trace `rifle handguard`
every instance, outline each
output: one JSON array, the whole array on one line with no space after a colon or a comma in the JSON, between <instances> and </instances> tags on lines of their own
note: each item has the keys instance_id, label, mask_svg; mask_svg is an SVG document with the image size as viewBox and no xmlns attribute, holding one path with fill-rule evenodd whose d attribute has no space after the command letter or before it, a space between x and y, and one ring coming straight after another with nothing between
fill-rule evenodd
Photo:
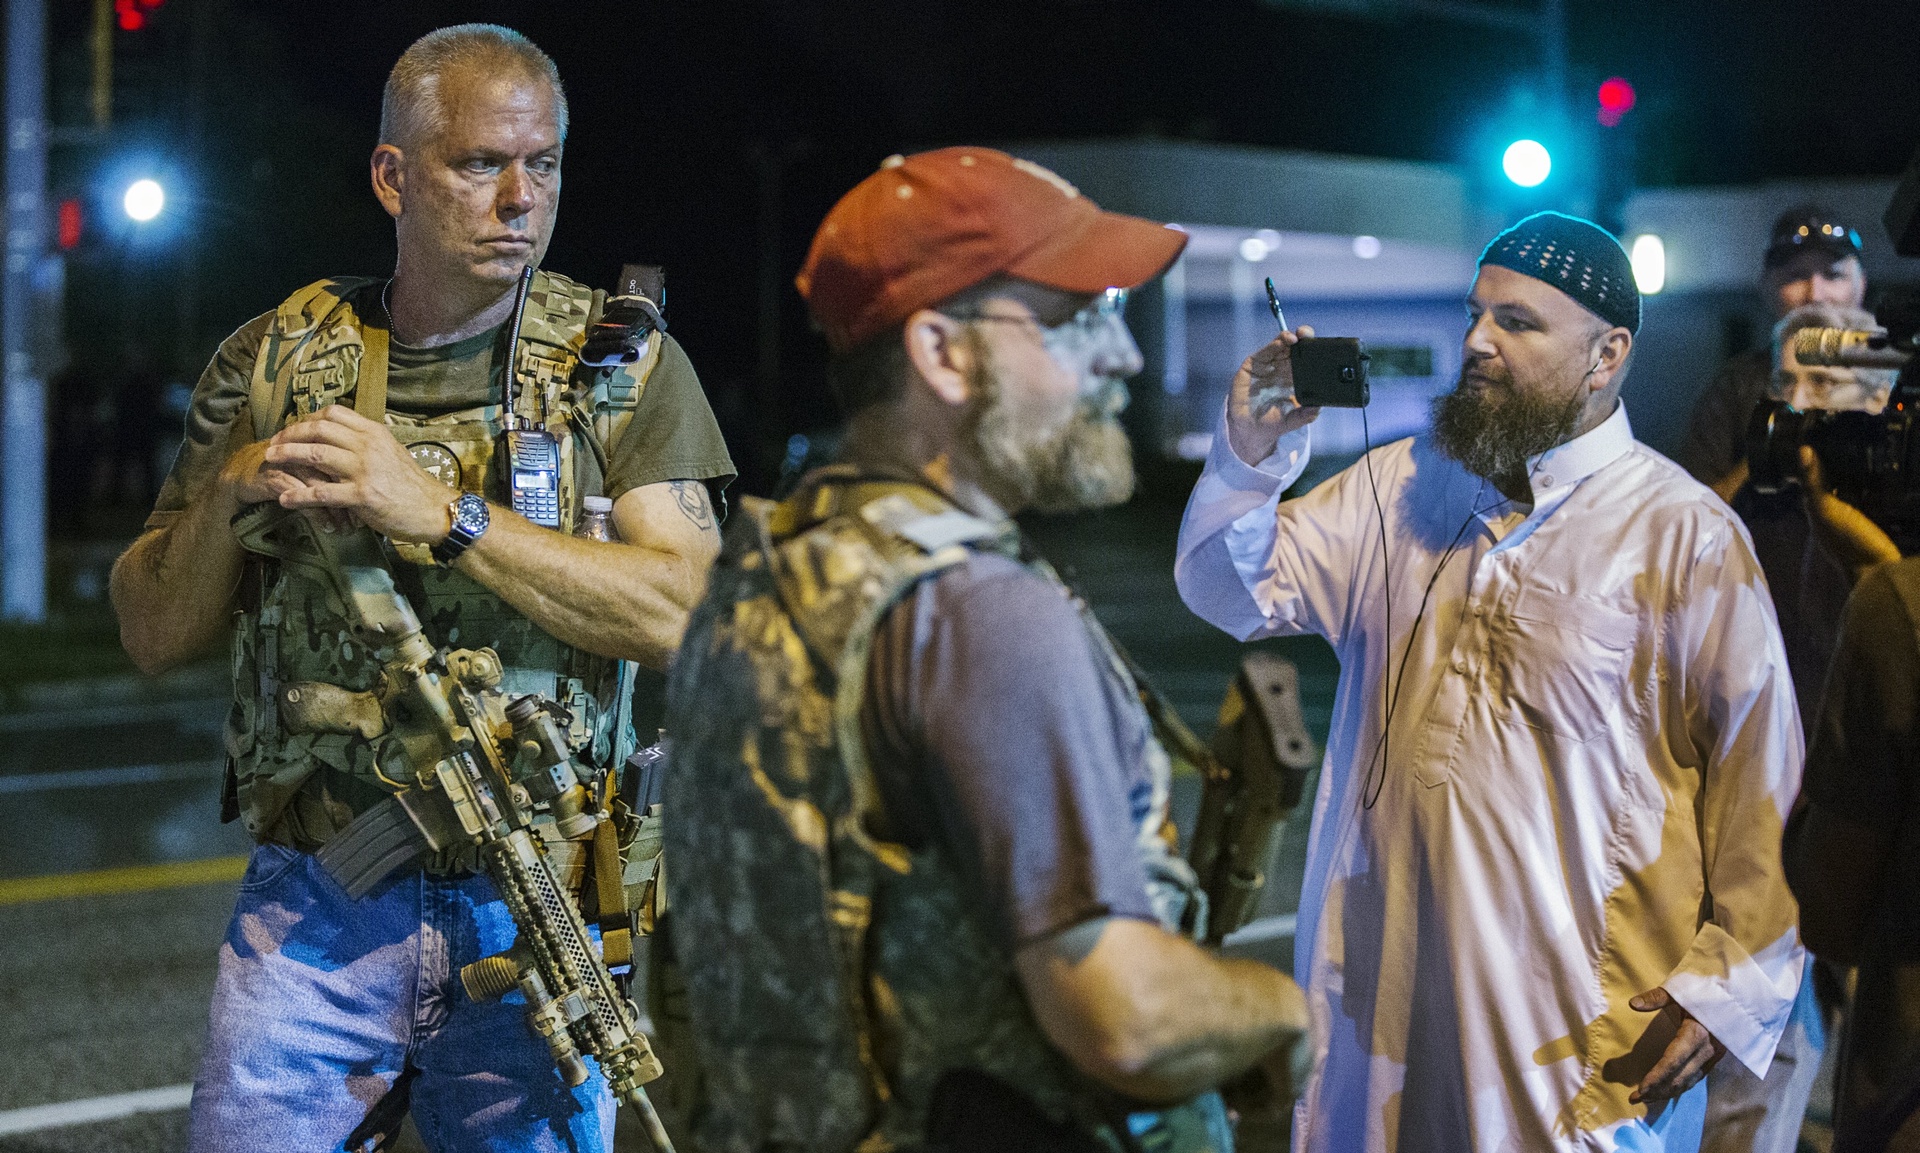
<instances>
[{"instance_id":1,"label":"rifle handguard","mask_svg":"<svg viewBox=\"0 0 1920 1153\"><path fill-rule=\"evenodd\" d=\"M1208 897L1205 940L1216 945L1252 919L1265 884L1267 868L1278 849L1283 822L1301 798L1305 776L1313 764L1315 749L1300 713L1297 670L1291 662L1268 652L1249 653L1221 707L1218 730L1201 764L1204 775L1201 803L1187 857Z\"/></svg>"}]
</instances>

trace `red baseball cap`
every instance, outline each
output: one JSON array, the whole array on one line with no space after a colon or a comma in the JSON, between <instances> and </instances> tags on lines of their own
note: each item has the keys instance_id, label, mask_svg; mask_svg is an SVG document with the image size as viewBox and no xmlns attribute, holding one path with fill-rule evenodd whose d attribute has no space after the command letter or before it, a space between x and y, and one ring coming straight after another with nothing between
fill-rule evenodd
<instances>
[{"instance_id":1,"label":"red baseball cap","mask_svg":"<svg viewBox=\"0 0 1920 1153\"><path fill-rule=\"evenodd\" d=\"M983 147L954 147L889 159L833 206L818 231L795 283L834 350L851 349L911 315L999 273L1070 292L1097 293L1110 287L1133 288L1166 270L1188 241L1185 232L1144 219L1102 211L1065 179L1037 164Z\"/></svg>"}]
</instances>

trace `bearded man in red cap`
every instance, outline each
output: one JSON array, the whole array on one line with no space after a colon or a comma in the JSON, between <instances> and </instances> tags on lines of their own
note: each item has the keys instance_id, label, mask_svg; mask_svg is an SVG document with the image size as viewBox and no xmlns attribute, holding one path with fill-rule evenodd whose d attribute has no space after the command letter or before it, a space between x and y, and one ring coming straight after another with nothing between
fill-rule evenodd
<instances>
[{"instance_id":1,"label":"bearded man in red cap","mask_svg":"<svg viewBox=\"0 0 1920 1153\"><path fill-rule=\"evenodd\" d=\"M1133 484L1130 448L1116 417L1141 357L1121 318L1125 291L1163 272L1186 238L1156 223L1103 212L1051 171L985 148L952 148L888 161L831 210L797 281L834 352L830 379L850 418L843 463L808 476L785 503L749 502L735 520L671 677L666 919L657 948L674 956L685 994L655 998L662 1031L691 1033L693 1058L678 1099L705 1150L998 1149L1231 1149L1219 1085L1241 1077L1270 1103L1290 1098L1305 1022L1301 990L1274 968L1212 955L1179 931L1197 920L1196 885L1167 836L1168 763L1128 667L1086 609L1022 542L1010 516L1021 510L1089 508L1124 501Z\"/></svg>"}]
</instances>

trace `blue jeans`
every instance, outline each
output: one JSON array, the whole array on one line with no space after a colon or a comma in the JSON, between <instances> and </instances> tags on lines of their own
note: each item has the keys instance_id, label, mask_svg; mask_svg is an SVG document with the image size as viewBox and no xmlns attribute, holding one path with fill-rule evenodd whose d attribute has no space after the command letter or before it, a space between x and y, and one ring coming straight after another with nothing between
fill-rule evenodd
<instances>
[{"instance_id":1,"label":"blue jeans","mask_svg":"<svg viewBox=\"0 0 1920 1153\"><path fill-rule=\"evenodd\" d=\"M191 1100L189 1148L196 1153L363 1151L380 1148L396 1133L409 1105L419 1134L434 1151L606 1151L611 1149L614 1101L599 1072L575 1090L565 1087L546 1048L527 1025L518 991L495 1003L470 1001L457 978L462 965L507 947L517 935L510 915L485 876L443 880L414 871L396 875L360 901L351 901L309 855L269 844L253 850L219 960L207 1043Z\"/></svg>"}]
</instances>

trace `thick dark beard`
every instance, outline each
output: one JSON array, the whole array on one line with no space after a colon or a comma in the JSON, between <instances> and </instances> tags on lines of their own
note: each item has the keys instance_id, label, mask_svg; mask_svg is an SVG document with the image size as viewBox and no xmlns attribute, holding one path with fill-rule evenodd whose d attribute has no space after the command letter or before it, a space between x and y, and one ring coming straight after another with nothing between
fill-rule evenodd
<instances>
[{"instance_id":1,"label":"thick dark beard","mask_svg":"<svg viewBox=\"0 0 1920 1153\"><path fill-rule=\"evenodd\" d=\"M1011 508L1051 512L1068 512L1123 504L1132 495L1135 481L1130 442L1116 415L1124 395L1120 382L1114 381L1094 397L1081 399L1069 421L1054 432L1040 431L1008 402L1003 384L984 363L974 384L985 399L975 417L971 431L974 447L994 484L1003 490Z\"/></svg>"},{"instance_id":2,"label":"thick dark beard","mask_svg":"<svg viewBox=\"0 0 1920 1153\"><path fill-rule=\"evenodd\" d=\"M1585 396L1581 389L1563 398L1517 392L1508 381L1489 382L1476 388L1466 388L1464 372L1455 389L1434 399L1431 406L1433 439L1439 450L1471 472L1504 488L1517 487L1526 477L1529 459L1560 445L1572 437L1584 408Z\"/></svg>"}]
</instances>

